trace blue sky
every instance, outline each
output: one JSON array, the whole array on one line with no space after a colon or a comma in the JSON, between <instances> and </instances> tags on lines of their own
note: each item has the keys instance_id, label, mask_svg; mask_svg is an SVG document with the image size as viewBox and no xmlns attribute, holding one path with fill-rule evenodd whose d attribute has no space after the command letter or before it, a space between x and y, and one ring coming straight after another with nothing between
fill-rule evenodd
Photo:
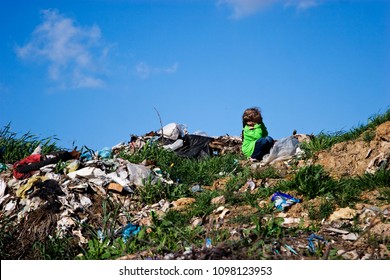
<instances>
[{"instance_id":1,"label":"blue sky","mask_svg":"<svg viewBox=\"0 0 390 280\"><path fill-rule=\"evenodd\" d=\"M295 128L300 133L311 133L345 131L362 124L366 124L369 117L386 111L390 104L390 1L253 0L190 0L186 1L96 0L46 0L23 1L1 0L0 6L0 127L10 124L13 132L23 134L29 131L41 137L56 136L63 148L87 146L95 150L129 141L131 134L140 135L160 129L159 112L163 125L174 122L186 125L189 132L203 131L212 136L228 135L239 136L241 131L241 114L247 107L259 106L270 135L277 139L290 135Z\"/></svg>"}]
</instances>

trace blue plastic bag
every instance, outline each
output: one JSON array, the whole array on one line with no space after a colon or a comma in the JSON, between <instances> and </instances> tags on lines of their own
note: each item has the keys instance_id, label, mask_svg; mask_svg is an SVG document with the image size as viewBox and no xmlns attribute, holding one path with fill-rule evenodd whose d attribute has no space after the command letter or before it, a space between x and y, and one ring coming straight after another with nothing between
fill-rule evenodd
<instances>
[{"instance_id":1,"label":"blue plastic bag","mask_svg":"<svg viewBox=\"0 0 390 280\"><path fill-rule=\"evenodd\" d=\"M277 191L279 192L274 193L271 199L272 202L274 202L275 207L280 210L285 210L293 204L301 202L301 199L296 198L288 194L284 193Z\"/></svg>"},{"instance_id":2,"label":"blue plastic bag","mask_svg":"<svg viewBox=\"0 0 390 280\"><path fill-rule=\"evenodd\" d=\"M6 164L0 163L0 172L7 170L8 168Z\"/></svg>"},{"instance_id":3,"label":"blue plastic bag","mask_svg":"<svg viewBox=\"0 0 390 280\"><path fill-rule=\"evenodd\" d=\"M313 234L311 234L308 238L308 249L310 253L315 253L316 249L314 241L317 240L318 240L326 244L328 243L323 237Z\"/></svg>"},{"instance_id":4,"label":"blue plastic bag","mask_svg":"<svg viewBox=\"0 0 390 280\"><path fill-rule=\"evenodd\" d=\"M85 161L89 161L93 159L93 158L91 154L91 152L87 151L83 153L82 153L80 157L80 160Z\"/></svg>"},{"instance_id":5,"label":"blue plastic bag","mask_svg":"<svg viewBox=\"0 0 390 280\"><path fill-rule=\"evenodd\" d=\"M102 159L107 159L111 157L112 153L112 149L108 147L103 148L102 150L98 151L98 156Z\"/></svg>"},{"instance_id":6,"label":"blue plastic bag","mask_svg":"<svg viewBox=\"0 0 390 280\"><path fill-rule=\"evenodd\" d=\"M128 238L137 234L141 229L141 227L137 225L130 223L128 223L124 228L122 233L123 241L126 242Z\"/></svg>"}]
</instances>

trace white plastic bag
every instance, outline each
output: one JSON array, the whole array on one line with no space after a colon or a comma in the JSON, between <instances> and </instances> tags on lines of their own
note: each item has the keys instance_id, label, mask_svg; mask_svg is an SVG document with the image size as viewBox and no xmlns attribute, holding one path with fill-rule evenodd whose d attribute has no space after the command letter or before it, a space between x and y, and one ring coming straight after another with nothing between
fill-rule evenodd
<instances>
[{"instance_id":1,"label":"white plastic bag","mask_svg":"<svg viewBox=\"0 0 390 280\"><path fill-rule=\"evenodd\" d=\"M276 161L283 160L295 155L298 147L299 146L299 142L294 136L290 136L281 139L275 142L274 146L271 148L270 153L264 156L262 162L265 163L269 163L273 161Z\"/></svg>"},{"instance_id":2,"label":"white plastic bag","mask_svg":"<svg viewBox=\"0 0 390 280\"><path fill-rule=\"evenodd\" d=\"M166 125L156 133L159 135L163 135L163 137L172 140L176 140L180 137L183 137L187 132L185 126L181 124L174 123L170 123Z\"/></svg>"}]
</instances>

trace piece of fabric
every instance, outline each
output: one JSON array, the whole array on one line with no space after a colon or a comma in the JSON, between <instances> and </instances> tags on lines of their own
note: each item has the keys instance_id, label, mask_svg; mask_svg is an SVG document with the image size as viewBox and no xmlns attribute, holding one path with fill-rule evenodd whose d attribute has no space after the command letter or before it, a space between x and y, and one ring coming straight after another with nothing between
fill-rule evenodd
<instances>
[{"instance_id":1,"label":"piece of fabric","mask_svg":"<svg viewBox=\"0 0 390 280\"><path fill-rule=\"evenodd\" d=\"M25 179L31 177L34 171L38 170L42 167L51 164L58 163L61 159L61 161L65 162L71 159L79 158L80 153L74 150L70 152L66 151L60 151L50 154L43 156L39 154L33 154L14 164L14 177L17 179Z\"/></svg>"},{"instance_id":2,"label":"piece of fabric","mask_svg":"<svg viewBox=\"0 0 390 280\"><path fill-rule=\"evenodd\" d=\"M25 179L31 176L30 170L28 171L24 171L22 167L27 166L33 163L40 162L41 160L41 155L39 154L32 154L17 162L13 164L13 174L16 179Z\"/></svg>"},{"instance_id":3,"label":"piece of fabric","mask_svg":"<svg viewBox=\"0 0 390 280\"><path fill-rule=\"evenodd\" d=\"M253 128L247 125L244 128L242 132L243 138L242 147L242 151L247 157L251 156L255 148L256 141L261 138L264 137L268 136L268 132L263 122L259 124L255 124Z\"/></svg>"},{"instance_id":4,"label":"piece of fabric","mask_svg":"<svg viewBox=\"0 0 390 280\"><path fill-rule=\"evenodd\" d=\"M26 194L33 186L42 182L46 180L48 178L40 176L36 176L31 178L30 178L27 183L19 187L16 191L16 196L22 198L22 199L26 198Z\"/></svg>"}]
</instances>

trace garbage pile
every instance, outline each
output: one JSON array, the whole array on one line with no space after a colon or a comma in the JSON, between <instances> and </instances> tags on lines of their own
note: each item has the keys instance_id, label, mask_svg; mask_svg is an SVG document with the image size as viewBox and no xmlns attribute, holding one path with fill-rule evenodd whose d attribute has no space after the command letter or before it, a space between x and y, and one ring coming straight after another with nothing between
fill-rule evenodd
<instances>
[{"instance_id":1,"label":"garbage pile","mask_svg":"<svg viewBox=\"0 0 390 280\"><path fill-rule=\"evenodd\" d=\"M107 235L123 236L124 242L139 232L141 227L151 225L153 213L164 214L170 209L178 210L192 204L196 199L184 197L174 201L161 200L157 203L150 205L143 205L133 194L145 187L146 182L150 184L175 184L172 180L164 176L159 168L146 160L142 163L136 164L120 157L120 153L133 154L148 145L156 143L165 149L173 151L180 156L198 159L209 156L216 156L232 152L239 153L241 148L241 138L229 136L212 137L202 134L189 134L183 125L172 123L155 132L151 132L141 136L132 135L130 141L97 151L60 150L50 154L43 154L39 147L30 155L12 164L0 163L0 221L12 221L17 230L17 244L13 244L9 253L13 258L24 259L33 259L29 251L36 240L44 242L47 236L72 237L79 246L84 247L92 237L86 226L97 230L97 237L102 239ZM312 254L332 243L343 243L345 250L337 250L337 255L350 259L381 257L388 255L385 247L368 253L355 246L367 235L373 232L379 235L390 236L390 225L377 217L388 220L390 216L390 206L386 205L380 208L369 204L362 204L354 209L342 208L335 211L316 233L308 233L281 240L274 239L267 253L270 259L303 258L308 249ZM279 212L274 218L282 220L282 227L304 226L308 224L308 210L302 206L302 200L292 195L276 191L268 201L259 201L259 207L272 203ZM207 237L204 248L187 248L185 252L169 253L159 258L170 259L241 259L249 256L232 245L222 244L214 244L215 240ZM206 220L212 221L214 215L219 227L225 227L228 221L248 210L259 210L248 205L242 206L227 206L225 196L217 196L210 203L219 205L209 217L193 217L192 226L205 226ZM271 151L262 162L256 163L255 167L289 159L301 153L298 145L301 140L295 135L277 140ZM104 229L105 201L110 201L119 206L118 217L112 233ZM272 188L276 179L267 178L247 181L238 192L253 192L260 187ZM208 190L220 190L226 186L227 178L222 178L210 186L193 185L191 189L193 193ZM228 229L232 238L253 238L244 234L251 225L247 224ZM364 230L361 234L345 229L351 226L353 220L358 220ZM147 252L140 252L132 256L123 256L123 259L137 259L147 257Z\"/></svg>"},{"instance_id":2,"label":"garbage pile","mask_svg":"<svg viewBox=\"0 0 390 280\"><path fill-rule=\"evenodd\" d=\"M132 196L137 188L142 188L146 182L154 184L160 181L171 185L173 181L163 177L160 170L146 161L140 164L135 164L118 156L122 152L132 154L148 145L158 142L163 148L171 150L183 157L199 158L220 154L235 150L231 147L241 144L229 136L216 138L203 135L189 134L182 125L169 124L157 132L153 132L140 136L132 135L128 144L122 143L110 148L104 148L97 152L89 150L85 152L60 150L50 154L42 154L39 145L32 154L12 164L1 164L0 177L0 218L13 221L18 230L19 245L13 247L16 252L9 252L18 258L24 258L35 241L44 241L47 236L74 237L80 245L88 243L88 237L85 228L86 224L96 229L102 228L103 212L102 201L110 200L121 206L119 210L119 228L116 230L129 238L129 228L150 224L150 212L165 212L173 205L169 202L162 200L154 205L142 205ZM218 140L219 147L209 145Z\"/></svg>"}]
</instances>

